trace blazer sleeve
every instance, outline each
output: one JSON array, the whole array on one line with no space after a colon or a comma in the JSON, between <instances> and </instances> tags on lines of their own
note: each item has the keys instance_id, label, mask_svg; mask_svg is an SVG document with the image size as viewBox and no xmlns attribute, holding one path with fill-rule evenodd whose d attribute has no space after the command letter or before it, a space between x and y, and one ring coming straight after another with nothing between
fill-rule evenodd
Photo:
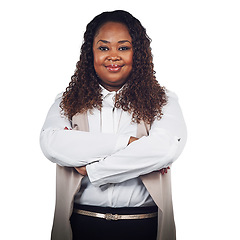
<instances>
[{"instance_id":1,"label":"blazer sleeve","mask_svg":"<svg viewBox=\"0 0 240 240\"><path fill-rule=\"evenodd\" d=\"M87 171L90 181L96 186L100 186L109 183L118 183L161 169L170 165L177 159L183 150L186 142L187 134L186 125L178 101L178 97L173 92L168 92L168 102L163 111L163 117L159 120L155 120L152 126L148 136L145 136L138 140L132 143L124 149L112 155L107 157L96 163L91 164L87 166Z\"/></svg>"},{"instance_id":2,"label":"blazer sleeve","mask_svg":"<svg viewBox=\"0 0 240 240\"><path fill-rule=\"evenodd\" d=\"M103 158L118 151L127 146L129 140L129 136L123 135L111 134L93 133L80 131L70 130L64 130L65 126L66 127L71 130L71 122L66 117L61 114L60 101L61 103L62 94L59 94L56 98L54 103L51 107L48 113L40 134L40 144L42 151L47 158L51 161L61 166L74 167L80 167L93 162L98 161Z\"/></svg>"}]
</instances>

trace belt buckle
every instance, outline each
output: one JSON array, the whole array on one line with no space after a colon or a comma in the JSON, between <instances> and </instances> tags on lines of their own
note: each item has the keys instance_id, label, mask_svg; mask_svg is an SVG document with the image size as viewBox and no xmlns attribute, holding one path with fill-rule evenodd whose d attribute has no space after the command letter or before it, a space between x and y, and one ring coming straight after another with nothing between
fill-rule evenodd
<instances>
[{"instance_id":1,"label":"belt buckle","mask_svg":"<svg viewBox=\"0 0 240 240\"><path fill-rule=\"evenodd\" d=\"M108 220L118 220L119 218L117 214L114 214L114 215L110 213L106 213L105 215L105 219Z\"/></svg>"}]
</instances>

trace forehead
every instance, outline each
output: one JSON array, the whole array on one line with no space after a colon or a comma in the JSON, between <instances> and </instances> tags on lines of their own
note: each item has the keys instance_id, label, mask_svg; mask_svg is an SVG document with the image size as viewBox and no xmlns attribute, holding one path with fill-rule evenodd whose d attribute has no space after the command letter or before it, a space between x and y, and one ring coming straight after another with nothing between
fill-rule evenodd
<instances>
[{"instance_id":1,"label":"forehead","mask_svg":"<svg viewBox=\"0 0 240 240\"><path fill-rule=\"evenodd\" d=\"M107 40L110 42L112 42L122 40L127 40L131 41L132 40L128 30L127 26L121 23L115 22L108 22L101 26L96 35L94 39L94 41L98 41L99 39L103 40Z\"/></svg>"}]
</instances>

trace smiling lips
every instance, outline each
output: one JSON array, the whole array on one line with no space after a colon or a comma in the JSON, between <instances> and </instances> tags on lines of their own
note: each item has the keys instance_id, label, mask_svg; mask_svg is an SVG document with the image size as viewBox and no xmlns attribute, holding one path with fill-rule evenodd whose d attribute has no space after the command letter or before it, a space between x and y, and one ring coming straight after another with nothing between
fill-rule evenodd
<instances>
[{"instance_id":1,"label":"smiling lips","mask_svg":"<svg viewBox=\"0 0 240 240\"><path fill-rule=\"evenodd\" d=\"M111 64L106 66L105 66L109 72L115 73L120 71L123 66L122 64L122 66L120 65Z\"/></svg>"}]
</instances>

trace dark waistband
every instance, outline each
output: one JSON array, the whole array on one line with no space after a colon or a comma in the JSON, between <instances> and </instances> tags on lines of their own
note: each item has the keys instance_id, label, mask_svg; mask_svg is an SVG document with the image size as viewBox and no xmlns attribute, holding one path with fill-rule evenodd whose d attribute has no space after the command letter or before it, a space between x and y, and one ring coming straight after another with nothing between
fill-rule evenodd
<instances>
[{"instance_id":1,"label":"dark waistband","mask_svg":"<svg viewBox=\"0 0 240 240\"><path fill-rule=\"evenodd\" d=\"M105 207L86 205L82 205L74 203L74 208L81 210L89 211L94 212L103 213L103 214L107 213L118 214L140 214L153 213L158 211L158 210L157 206L145 207L129 207L117 208Z\"/></svg>"}]
</instances>

